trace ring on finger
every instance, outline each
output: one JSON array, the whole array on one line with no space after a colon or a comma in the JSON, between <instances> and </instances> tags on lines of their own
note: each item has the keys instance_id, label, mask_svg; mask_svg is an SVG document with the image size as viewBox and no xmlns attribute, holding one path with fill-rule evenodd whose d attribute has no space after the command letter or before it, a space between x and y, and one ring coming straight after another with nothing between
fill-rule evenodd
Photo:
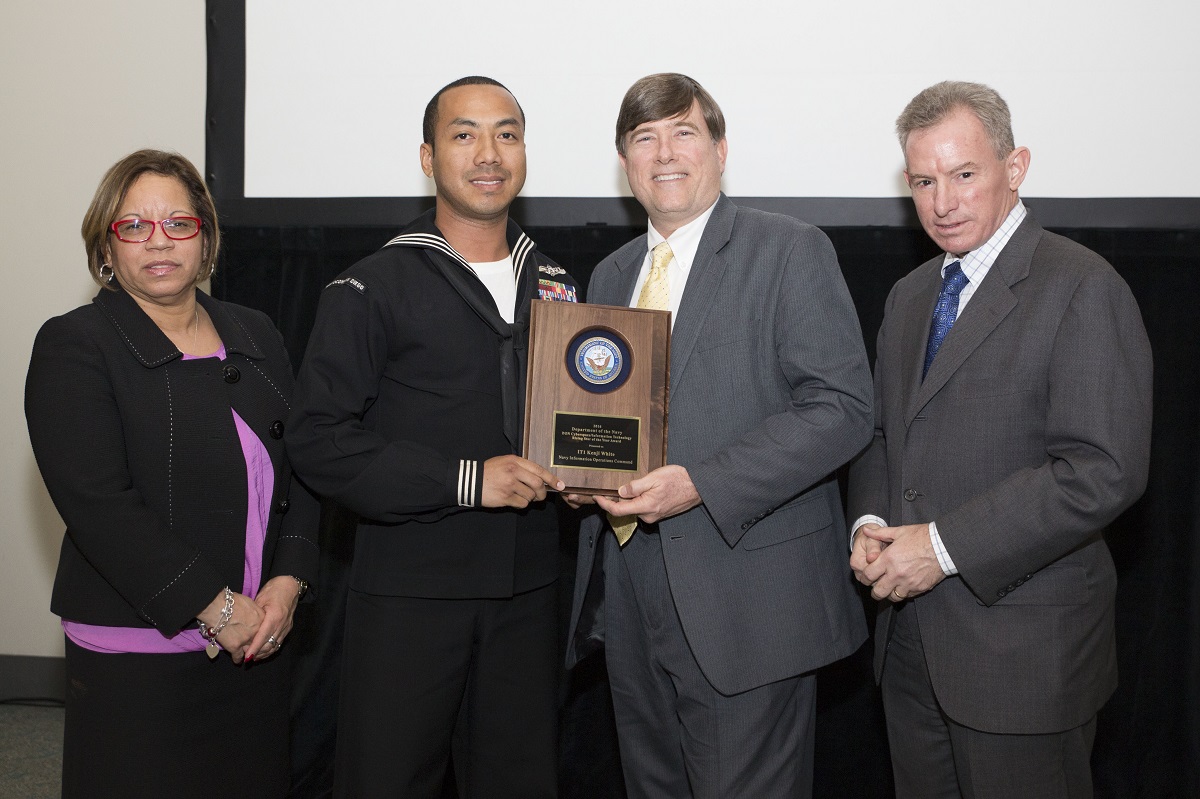
<instances>
[{"instance_id":1,"label":"ring on finger","mask_svg":"<svg viewBox=\"0 0 1200 799\"><path fill-rule=\"evenodd\" d=\"M279 647L280 644L273 635L268 638L266 643L274 647Z\"/></svg>"},{"instance_id":2,"label":"ring on finger","mask_svg":"<svg viewBox=\"0 0 1200 799\"><path fill-rule=\"evenodd\" d=\"M903 601L906 597L898 593L898 588L893 588L892 594L897 601Z\"/></svg>"}]
</instances>

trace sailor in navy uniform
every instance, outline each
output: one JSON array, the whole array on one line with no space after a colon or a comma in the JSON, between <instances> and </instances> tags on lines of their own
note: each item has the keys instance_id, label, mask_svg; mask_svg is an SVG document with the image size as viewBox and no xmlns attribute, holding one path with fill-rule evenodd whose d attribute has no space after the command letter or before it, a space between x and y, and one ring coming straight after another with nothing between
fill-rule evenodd
<instances>
[{"instance_id":1,"label":"sailor in navy uniform","mask_svg":"<svg viewBox=\"0 0 1200 799\"><path fill-rule=\"evenodd\" d=\"M373 254L355 264L324 290L299 380L287 440L297 470L313 487L359 514L347 614L335 777L337 796L440 796L451 748L460 796L521 797L553 796L556 792L556 736L558 527L555 501L545 495L557 482L547 470L518 456L522 442L527 345L531 299L575 301L577 288L567 272L543 255L506 213L524 181L524 118L508 89L486 78L466 78L438 92L427 112L421 165L437 184L437 206Z\"/></svg>"}]
</instances>

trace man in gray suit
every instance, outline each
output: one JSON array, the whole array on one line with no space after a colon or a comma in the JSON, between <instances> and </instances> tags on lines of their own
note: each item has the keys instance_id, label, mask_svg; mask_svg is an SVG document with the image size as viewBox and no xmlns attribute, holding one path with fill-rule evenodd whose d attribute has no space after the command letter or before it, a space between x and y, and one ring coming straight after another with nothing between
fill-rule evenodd
<instances>
[{"instance_id":1,"label":"man in gray suit","mask_svg":"<svg viewBox=\"0 0 1200 799\"><path fill-rule=\"evenodd\" d=\"M595 639L604 638L626 784L631 797L749 797L806 796L811 794L815 682L812 670L853 653L866 637L862 607L845 560L845 529L834 472L870 441L870 379L858 321L831 245L818 229L790 218L737 207L719 191L727 150L723 115L712 97L693 79L673 73L640 79L626 94L617 122L616 145L632 191L649 215L650 230L600 263L590 283L589 302L672 309L668 465L620 488L621 500L595 498L604 512L641 520L623 547L603 515L593 515L583 522L567 665L573 665Z\"/></svg>"},{"instance_id":2,"label":"man in gray suit","mask_svg":"<svg viewBox=\"0 0 1200 799\"><path fill-rule=\"evenodd\" d=\"M898 282L887 300L875 367L876 438L851 470L852 568L877 599L888 600L876 623L876 668L882 688L898 797L1090 797L1089 760L1097 713L1115 688L1114 566L1103 538L1104 527L1139 497L1146 485L1150 442L1152 358L1139 310L1126 284L1099 255L1041 228L1017 196L1030 162L1029 149L1014 146L1008 107L994 90L978 84L945 81L917 94L896 122L909 184L925 232L945 251Z\"/></svg>"}]
</instances>

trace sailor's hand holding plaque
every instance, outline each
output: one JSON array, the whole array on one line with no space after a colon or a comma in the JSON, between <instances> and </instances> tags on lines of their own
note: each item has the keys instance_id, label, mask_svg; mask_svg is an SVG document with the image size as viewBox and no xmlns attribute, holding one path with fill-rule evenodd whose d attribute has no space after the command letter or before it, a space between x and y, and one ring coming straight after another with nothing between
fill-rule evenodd
<instances>
[{"instance_id":1,"label":"sailor's hand holding plaque","mask_svg":"<svg viewBox=\"0 0 1200 799\"><path fill-rule=\"evenodd\" d=\"M564 493L617 496L617 488L665 464L670 316L669 312L622 307L535 301L532 308L526 402L524 457L545 467L566 486Z\"/></svg>"}]
</instances>

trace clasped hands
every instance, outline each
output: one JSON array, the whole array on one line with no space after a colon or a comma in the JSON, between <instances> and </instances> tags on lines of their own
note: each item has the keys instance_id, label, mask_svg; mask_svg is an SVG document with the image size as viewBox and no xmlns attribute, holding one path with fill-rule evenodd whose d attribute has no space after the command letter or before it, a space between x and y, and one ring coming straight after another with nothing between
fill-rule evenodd
<instances>
[{"instance_id":1,"label":"clasped hands","mask_svg":"<svg viewBox=\"0 0 1200 799\"><path fill-rule=\"evenodd\" d=\"M217 643L230 654L235 663L250 662L266 659L277 652L293 626L293 614L299 600L299 585L294 577L283 575L271 578L253 599L243 594L234 592L233 614L216 639ZM212 628L217 624L225 602L223 590L197 618Z\"/></svg>"},{"instance_id":2,"label":"clasped hands","mask_svg":"<svg viewBox=\"0 0 1200 799\"><path fill-rule=\"evenodd\" d=\"M907 525L898 527L883 527L874 523L866 523L859 527L854 539L850 561L851 568L859 582L872 588L872 597L878 600L888 599L894 603L929 591L945 577L932 546L928 524Z\"/></svg>"}]
</instances>

